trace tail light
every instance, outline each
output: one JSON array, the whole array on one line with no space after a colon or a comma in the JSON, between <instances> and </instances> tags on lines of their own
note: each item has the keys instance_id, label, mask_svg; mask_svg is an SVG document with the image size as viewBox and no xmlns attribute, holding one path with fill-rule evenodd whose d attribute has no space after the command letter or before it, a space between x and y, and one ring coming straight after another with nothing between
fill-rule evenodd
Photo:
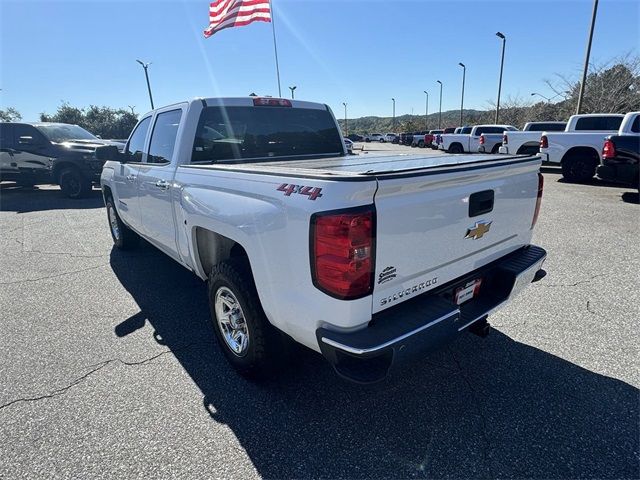
<instances>
[{"instance_id":1,"label":"tail light","mask_svg":"<svg viewBox=\"0 0 640 480\"><path fill-rule=\"evenodd\" d=\"M604 144L602 152L602 157L605 159L610 159L615 157L616 156L616 152L615 145L610 139L607 139Z\"/></svg>"},{"instance_id":2,"label":"tail light","mask_svg":"<svg viewBox=\"0 0 640 480\"><path fill-rule=\"evenodd\" d=\"M375 264L374 258L375 216L373 207L361 207L361 208L314 214L311 220L311 266L313 283L317 288L331 296L344 300L364 297L372 293Z\"/></svg>"},{"instance_id":3,"label":"tail light","mask_svg":"<svg viewBox=\"0 0 640 480\"><path fill-rule=\"evenodd\" d=\"M535 226L537 222L540 210L543 192L544 184L544 178L542 174L538 172L538 187L536 203L531 228Z\"/></svg>"},{"instance_id":4,"label":"tail light","mask_svg":"<svg viewBox=\"0 0 640 480\"><path fill-rule=\"evenodd\" d=\"M485 143L485 139L484 135L481 135L480 138L479 143L480 145L484 145Z\"/></svg>"},{"instance_id":5,"label":"tail light","mask_svg":"<svg viewBox=\"0 0 640 480\"><path fill-rule=\"evenodd\" d=\"M502 143L503 145L507 145L508 143L508 136L505 132L503 135L503 139Z\"/></svg>"},{"instance_id":6,"label":"tail light","mask_svg":"<svg viewBox=\"0 0 640 480\"><path fill-rule=\"evenodd\" d=\"M544 148L548 148L548 139L546 135L542 135L540 141L540 149Z\"/></svg>"},{"instance_id":7,"label":"tail light","mask_svg":"<svg viewBox=\"0 0 640 480\"><path fill-rule=\"evenodd\" d=\"M253 99L254 106L271 106L288 107L292 107L291 101L287 99L271 98L264 98L258 97Z\"/></svg>"}]
</instances>

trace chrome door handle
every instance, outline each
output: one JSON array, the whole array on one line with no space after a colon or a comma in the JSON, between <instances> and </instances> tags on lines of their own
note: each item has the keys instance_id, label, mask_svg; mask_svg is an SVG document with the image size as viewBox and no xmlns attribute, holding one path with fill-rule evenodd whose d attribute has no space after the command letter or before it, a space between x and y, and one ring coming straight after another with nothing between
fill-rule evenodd
<instances>
[{"instance_id":1,"label":"chrome door handle","mask_svg":"<svg viewBox=\"0 0 640 480\"><path fill-rule=\"evenodd\" d=\"M130 175L132 174L128 175L127 174L126 179L130 182L131 182L135 181L136 177L135 175Z\"/></svg>"},{"instance_id":2,"label":"chrome door handle","mask_svg":"<svg viewBox=\"0 0 640 480\"><path fill-rule=\"evenodd\" d=\"M167 181L163 180L158 180L155 184L155 186L163 190L167 190L168 189L170 185Z\"/></svg>"}]
</instances>

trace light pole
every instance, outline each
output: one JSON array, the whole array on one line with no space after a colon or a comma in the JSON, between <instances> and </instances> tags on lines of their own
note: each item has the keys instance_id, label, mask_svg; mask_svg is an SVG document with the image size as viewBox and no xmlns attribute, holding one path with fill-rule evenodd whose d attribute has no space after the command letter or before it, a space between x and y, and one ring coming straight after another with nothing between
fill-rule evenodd
<instances>
[{"instance_id":1,"label":"light pole","mask_svg":"<svg viewBox=\"0 0 640 480\"><path fill-rule=\"evenodd\" d=\"M154 105L152 95L150 84L149 80L148 71L147 72L148 66L152 63L145 63L140 60L135 60L143 67L146 79L151 106L152 111L154 109Z\"/></svg>"},{"instance_id":2,"label":"light pole","mask_svg":"<svg viewBox=\"0 0 640 480\"><path fill-rule=\"evenodd\" d=\"M427 91L422 91L424 92L426 96L425 111L425 130L428 130L428 103L429 95Z\"/></svg>"},{"instance_id":3,"label":"light pole","mask_svg":"<svg viewBox=\"0 0 640 480\"><path fill-rule=\"evenodd\" d=\"M537 96L535 95L542 97L540 98L544 98L547 102L550 102L550 98L543 95L539 93L535 92L531 93L531 96Z\"/></svg>"},{"instance_id":4,"label":"light pole","mask_svg":"<svg viewBox=\"0 0 640 480\"><path fill-rule=\"evenodd\" d=\"M463 115L464 95L465 82L466 72L466 66L462 63L460 61L459 65L463 68L462 89L461 99L460 120L460 125L462 128L463 124Z\"/></svg>"},{"instance_id":5,"label":"light pole","mask_svg":"<svg viewBox=\"0 0 640 480\"><path fill-rule=\"evenodd\" d=\"M349 135L348 134L347 114L347 103L345 102L343 102L344 110L345 129L345 136Z\"/></svg>"},{"instance_id":6,"label":"light pole","mask_svg":"<svg viewBox=\"0 0 640 480\"><path fill-rule=\"evenodd\" d=\"M291 91L291 98L294 99L294 91L296 90L297 86L289 86L289 88Z\"/></svg>"},{"instance_id":7,"label":"light pole","mask_svg":"<svg viewBox=\"0 0 640 480\"><path fill-rule=\"evenodd\" d=\"M395 98L392 98L393 106L393 119L392 123L394 132L395 132Z\"/></svg>"},{"instance_id":8,"label":"light pole","mask_svg":"<svg viewBox=\"0 0 640 480\"><path fill-rule=\"evenodd\" d=\"M593 36L597 12L598 4L598 0L594 0L591 23L590 28L585 60L582 78L577 105L576 114L580 114L583 101L583 98L588 69L589 62Z\"/></svg>"},{"instance_id":9,"label":"light pole","mask_svg":"<svg viewBox=\"0 0 640 480\"><path fill-rule=\"evenodd\" d=\"M500 70L499 81L497 101L496 108L495 123L497 124L499 120L499 113L501 90L502 79L503 73L504 57L506 41L506 38L504 34L500 32L496 32L496 36L502 39L502 48Z\"/></svg>"},{"instance_id":10,"label":"light pole","mask_svg":"<svg viewBox=\"0 0 640 480\"><path fill-rule=\"evenodd\" d=\"M442 93L443 83L439 80L436 82L440 84L440 89L439 108L439 112L438 129L442 128L441 127L442 109Z\"/></svg>"}]
</instances>

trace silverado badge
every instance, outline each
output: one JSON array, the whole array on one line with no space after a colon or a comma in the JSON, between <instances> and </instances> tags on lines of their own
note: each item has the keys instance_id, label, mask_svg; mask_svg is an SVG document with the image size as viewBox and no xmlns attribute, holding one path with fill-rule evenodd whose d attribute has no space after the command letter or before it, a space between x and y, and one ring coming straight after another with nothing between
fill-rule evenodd
<instances>
[{"instance_id":1,"label":"silverado badge","mask_svg":"<svg viewBox=\"0 0 640 480\"><path fill-rule=\"evenodd\" d=\"M483 237L485 233L489 232L492 222L478 221L475 225L467 230L466 234L465 239L471 239L475 240L479 239Z\"/></svg>"}]
</instances>

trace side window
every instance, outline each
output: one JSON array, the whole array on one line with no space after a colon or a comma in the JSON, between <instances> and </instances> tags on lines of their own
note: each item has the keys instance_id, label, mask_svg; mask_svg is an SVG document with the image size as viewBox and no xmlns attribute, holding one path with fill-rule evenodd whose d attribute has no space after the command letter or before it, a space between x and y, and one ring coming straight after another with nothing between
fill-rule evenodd
<instances>
[{"instance_id":1,"label":"side window","mask_svg":"<svg viewBox=\"0 0 640 480\"><path fill-rule=\"evenodd\" d=\"M7 148L12 148L13 144L12 137L12 125L4 123L0 123L0 148L4 149Z\"/></svg>"},{"instance_id":2,"label":"side window","mask_svg":"<svg viewBox=\"0 0 640 480\"><path fill-rule=\"evenodd\" d=\"M486 129L484 128L477 128L474 136L479 136L486 132Z\"/></svg>"},{"instance_id":3,"label":"side window","mask_svg":"<svg viewBox=\"0 0 640 480\"><path fill-rule=\"evenodd\" d=\"M23 124L16 124L14 127L14 149L29 151L43 146L47 143L45 138L34 126Z\"/></svg>"},{"instance_id":4,"label":"side window","mask_svg":"<svg viewBox=\"0 0 640 480\"><path fill-rule=\"evenodd\" d=\"M147 117L138 124L131 136L127 144L125 152L128 158L128 162L141 162L144 154L144 150L146 135L151 121L151 117Z\"/></svg>"},{"instance_id":5,"label":"side window","mask_svg":"<svg viewBox=\"0 0 640 480\"><path fill-rule=\"evenodd\" d=\"M633 122L631 127L631 131L635 133L640 133L640 115L637 115L635 118L634 122Z\"/></svg>"},{"instance_id":6,"label":"side window","mask_svg":"<svg viewBox=\"0 0 640 480\"><path fill-rule=\"evenodd\" d=\"M176 141L177 133L182 113L182 110L178 109L158 114L153 128L147 161L147 163L164 164L171 162Z\"/></svg>"}]
</instances>

